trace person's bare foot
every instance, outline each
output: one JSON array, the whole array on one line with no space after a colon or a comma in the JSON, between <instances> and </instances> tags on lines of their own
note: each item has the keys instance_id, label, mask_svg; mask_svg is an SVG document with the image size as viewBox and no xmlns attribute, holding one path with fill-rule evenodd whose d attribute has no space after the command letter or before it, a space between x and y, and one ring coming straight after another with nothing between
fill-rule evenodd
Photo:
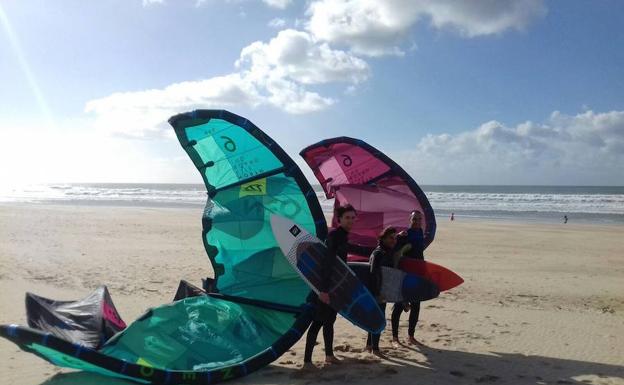
<instances>
[{"instance_id":1,"label":"person's bare foot","mask_svg":"<svg viewBox=\"0 0 624 385\"><path fill-rule=\"evenodd\" d=\"M302 367L301 370L307 371L317 369L317 367L311 362L304 362Z\"/></svg>"},{"instance_id":2,"label":"person's bare foot","mask_svg":"<svg viewBox=\"0 0 624 385\"><path fill-rule=\"evenodd\" d=\"M368 344L365 348L365 351L370 353L372 351L372 347L369 345Z\"/></svg>"},{"instance_id":3,"label":"person's bare foot","mask_svg":"<svg viewBox=\"0 0 624 385\"><path fill-rule=\"evenodd\" d=\"M325 363L328 364L337 364L335 365L341 364L341 361L334 356L326 356Z\"/></svg>"},{"instance_id":4,"label":"person's bare foot","mask_svg":"<svg viewBox=\"0 0 624 385\"><path fill-rule=\"evenodd\" d=\"M381 350L377 349L378 350L372 350L372 354L378 357L384 357L384 355Z\"/></svg>"},{"instance_id":5,"label":"person's bare foot","mask_svg":"<svg viewBox=\"0 0 624 385\"><path fill-rule=\"evenodd\" d=\"M408 343L414 345L419 344L419 343L413 336L409 336Z\"/></svg>"},{"instance_id":6,"label":"person's bare foot","mask_svg":"<svg viewBox=\"0 0 624 385\"><path fill-rule=\"evenodd\" d=\"M393 338L392 342L391 343L392 347L395 349L399 348L400 347L400 343L398 339L399 338Z\"/></svg>"}]
</instances>

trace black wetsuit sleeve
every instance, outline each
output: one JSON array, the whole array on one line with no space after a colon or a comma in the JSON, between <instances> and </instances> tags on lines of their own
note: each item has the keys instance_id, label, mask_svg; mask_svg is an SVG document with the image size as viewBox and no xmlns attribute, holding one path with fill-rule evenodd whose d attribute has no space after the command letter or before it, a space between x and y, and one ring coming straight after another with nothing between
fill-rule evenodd
<instances>
[{"instance_id":1,"label":"black wetsuit sleeve","mask_svg":"<svg viewBox=\"0 0 624 385\"><path fill-rule=\"evenodd\" d=\"M336 259L338 245L336 239L336 233L329 233L326 240L327 254L323 258L321 262L320 275L321 273L321 284L318 291L324 292L328 291L331 283L330 280L333 267L334 263Z\"/></svg>"},{"instance_id":2,"label":"black wetsuit sleeve","mask_svg":"<svg viewBox=\"0 0 624 385\"><path fill-rule=\"evenodd\" d=\"M371 255L371 253L376 249L370 247L362 246L349 243L347 245L347 249L348 253L363 256Z\"/></svg>"},{"instance_id":3,"label":"black wetsuit sleeve","mask_svg":"<svg viewBox=\"0 0 624 385\"><path fill-rule=\"evenodd\" d=\"M427 235L421 229L420 232L420 237L417 238L417 242L411 246L414 248L414 249L412 253L412 257L422 260L424 260L424 243L426 239L425 236Z\"/></svg>"}]
</instances>

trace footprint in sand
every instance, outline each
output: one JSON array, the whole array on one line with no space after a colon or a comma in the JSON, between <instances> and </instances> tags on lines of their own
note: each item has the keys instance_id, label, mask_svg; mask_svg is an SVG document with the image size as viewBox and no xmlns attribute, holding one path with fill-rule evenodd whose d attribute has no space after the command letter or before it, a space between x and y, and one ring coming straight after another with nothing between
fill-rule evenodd
<instances>
[{"instance_id":1,"label":"footprint in sand","mask_svg":"<svg viewBox=\"0 0 624 385\"><path fill-rule=\"evenodd\" d=\"M459 377L463 377L466 375L463 372L454 370L455 371L450 371L449 373L454 376Z\"/></svg>"},{"instance_id":2,"label":"footprint in sand","mask_svg":"<svg viewBox=\"0 0 624 385\"><path fill-rule=\"evenodd\" d=\"M494 382L498 381L500 379L498 376L490 375L485 375L475 379L475 382L479 383Z\"/></svg>"},{"instance_id":3,"label":"footprint in sand","mask_svg":"<svg viewBox=\"0 0 624 385\"><path fill-rule=\"evenodd\" d=\"M352 351L352 349L351 345L347 344L343 344L345 345L341 345L334 347L335 352L336 351L344 352L348 352Z\"/></svg>"},{"instance_id":4,"label":"footprint in sand","mask_svg":"<svg viewBox=\"0 0 624 385\"><path fill-rule=\"evenodd\" d=\"M287 361L280 361L279 364L287 365L291 365L295 363L296 362L294 362L290 360L285 360Z\"/></svg>"}]
</instances>

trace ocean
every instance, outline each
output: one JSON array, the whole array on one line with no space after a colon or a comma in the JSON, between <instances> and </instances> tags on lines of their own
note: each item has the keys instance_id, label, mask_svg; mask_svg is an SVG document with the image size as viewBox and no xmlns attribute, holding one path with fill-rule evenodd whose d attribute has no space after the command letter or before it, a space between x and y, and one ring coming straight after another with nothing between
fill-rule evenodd
<instances>
[{"instance_id":1,"label":"ocean","mask_svg":"<svg viewBox=\"0 0 624 385\"><path fill-rule=\"evenodd\" d=\"M421 187L429 199L438 220L447 220L453 212L456 220L469 219L484 219L522 221L562 222L564 214L568 216L570 223L611 223L624 224L624 186L490 186L422 185ZM199 184L97 184L93 183L71 184L62 184L41 184L16 187L0 188L0 203L43 203L134 206L149 207L204 207L206 196L204 186ZM334 202L325 199L320 186L314 186L324 211L331 212Z\"/></svg>"}]
</instances>

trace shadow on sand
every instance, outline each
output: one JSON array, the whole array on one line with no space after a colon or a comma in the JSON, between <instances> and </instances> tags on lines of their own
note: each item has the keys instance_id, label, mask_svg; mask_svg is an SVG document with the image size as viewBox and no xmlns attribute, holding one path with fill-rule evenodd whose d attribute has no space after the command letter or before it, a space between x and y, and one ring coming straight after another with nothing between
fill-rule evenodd
<instances>
[{"instance_id":1,"label":"shadow on sand","mask_svg":"<svg viewBox=\"0 0 624 385\"><path fill-rule=\"evenodd\" d=\"M393 382L397 385L410 385L416 382L421 385L469 383L506 384L624 384L624 366L613 365L519 354L501 353L491 353L487 354L437 349L423 345L409 346L403 345L396 349L387 351L382 359L357 353L358 358L343 356L343 364L308 370L277 366L269 366L244 378L229 382L231 384L272 384L279 383L288 384L295 383L307 385L320 382L333 383L368 383L375 384ZM40 385L127 385L133 382L104 377L86 372L74 372L55 375Z\"/></svg>"}]
</instances>

